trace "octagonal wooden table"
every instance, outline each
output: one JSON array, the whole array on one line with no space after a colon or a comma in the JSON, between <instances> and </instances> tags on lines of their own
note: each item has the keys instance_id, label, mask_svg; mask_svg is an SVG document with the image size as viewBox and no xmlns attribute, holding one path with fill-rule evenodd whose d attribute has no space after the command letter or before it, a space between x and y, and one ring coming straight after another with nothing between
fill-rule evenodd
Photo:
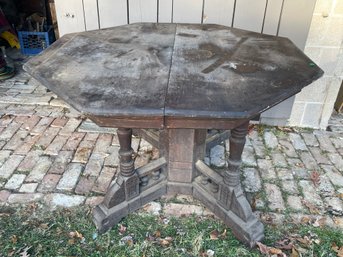
<instances>
[{"instance_id":1,"label":"octagonal wooden table","mask_svg":"<svg viewBox=\"0 0 343 257\"><path fill-rule=\"evenodd\" d=\"M184 193L193 195L225 222L239 239L250 246L263 238L263 225L254 215L240 185L240 170L241 156L250 119L271 107L295 94L322 75L322 70L306 56L287 38L271 36L215 25L175 24L159 24L143 23L65 35L40 55L33 58L23 66L26 71L68 103L100 126L118 127L117 131L120 144L120 173L109 189L103 202L94 209L94 222L101 232L106 231L128 214L164 194ZM219 172L203 163L207 129L231 129L230 146L227 169ZM132 129L155 129L155 131L137 130L160 149L160 158L135 170L131 142Z\"/></svg>"}]
</instances>

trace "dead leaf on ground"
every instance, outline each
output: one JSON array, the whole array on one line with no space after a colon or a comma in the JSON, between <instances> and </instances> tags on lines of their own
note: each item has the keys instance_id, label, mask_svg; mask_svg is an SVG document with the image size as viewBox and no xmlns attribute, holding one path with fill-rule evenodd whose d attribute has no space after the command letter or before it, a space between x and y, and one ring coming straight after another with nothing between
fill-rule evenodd
<instances>
[{"instance_id":1,"label":"dead leaf on ground","mask_svg":"<svg viewBox=\"0 0 343 257\"><path fill-rule=\"evenodd\" d=\"M268 254L276 255L274 254L279 255L281 254L282 255L283 254L282 250L276 248L270 247L268 252L270 253Z\"/></svg>"},{"instance_id":2,"label":"dead leaf on ground","mask_svg":"<svg viewBox=\"0 0 343 257\"><path fill-rule=\"evenodd\" d=\"M223 240L225 238L227 234L227 230L225 228L223 232L220 236Z\"/></svg>"},{"instance_id":3,"label":"dead leaf on ground","mask_svg":"<svg viewBox=\"0 0 343 257\"><path fill-rule=\"evenodd\" d=\"M210 232L210 239L213 240L224 239L226 237L227 231L225 228L224 231L221 233L217 230L216 229Z\"/></svg>"},{"instance_id":4,"label":"dead leaf on ground","mask_svg":"<svg viewBox=\"0 0 343 257\"><path fill-rule=\"evenodd\" d=\"M268 252L268 247L265 245L259 242L257 242L257 246L259 247L259 251L263 254L268 254L266 255L270 254Z\"/></svg>"},{"instance_id":5,"label":"dead leaf on ground","mask_svg":"<svg viewBox=\"0 0 343 257\"><path fill-rule=\"evenodd\" d=\"M333 251L336 252L338 257L343 257L343 246L339 247L334 243L333 242L332 246L331 246Z\"/></svg>"},{"instance_id":6,"label":"dead leaf on ground","mask_svg":"<svg viewBox=\"0 0 343 257\"><path fill-rule=\"evenodd\" d=\"M10 238L13 244L16 244L18 239L16 235L12 235L11 238Z\"/></svg>"},{"instance_id":7,"label":"dead leaf on ground","mask_svg":"<svg viewBox=\"0 0 343 257\"><path fill-rule=\"evenodd\" d=\"M160 245L165 246L167 246L171 243L169 241L164 239L160 239L159 241Z\"/></svg>"},{"instance_id":8,"label":"dead leaf on ground","mask_svg":"<svg viewBox=\"0 0 343 257\"><path fill-rule=\"evenodd\" d=\"M323 227L325 225L326 221L326 217L320 217L322 218L317 218L313 223L312 225L315 227Z\"/></svg>"},{"instance_id":9,"label":"dead leaf on ground","mask_svg":"<svg viewBox=\"0 0 343 257\"><path fill-rule=\"evenodd\" d=\"M302 163L296 163L295 166L298 167L303 168L306 166Z\"/></svg>"},{"instance_id":10,"label":"dead leaf on ground","mask_svg":"<svg viewBox=\"0 0 343 257\"><path fill-rule=\"evenodd\" d=\"M10 114L5 114L2 118L2 120L8 120L12 118L14 116Z\"/></svg>"},{"instance_id":11,"label":"dead leaf on ground","mask_svg":"<svg viewBox=\"0 0 343 257\"><path fill-rule=\"evenodd\" d=\"M299 257L299 254L296 248L294 247L293 246L292 251L290 257Z\"/></svg>"},{"instance_id":12,"label":"dead leaf on ground","mask_svg":"<svg viewBox=\"0 0 343 257\"><path fill-rule=\"evenodd\" d=\"M210 232L210 239L213 240L218 240L219 238L219 234L218 230L214 230Z\"/></svg>"},{"instance_id":13,"label":"dead leaf on ground","mask_svg":"<svg viewBox=\"0 0 343 257\"><path fill-rule=\"evenodd\" d=\"M312 241L311 239L306 236L302 237L304 238L299 237L295 239L303 245L303 246L308 247L311 245Z\"/></svg>"},{"instance_id":14,"label":"dead leaf on ground","mask_svg":"<svg viewBox=\"0 0 343 257\"><path fill-rule=\"evenodd\" d=\"M317 187L319 186L321 181L320 180L320 176L319 172L315 171L312 171L310 176L311 180L316 188Z\"/></svg>"},{"instance_id":15,"label":"dead leaf on ground","mask_svg":"<svg viewBox=\"0 0 343 257\"><path fill-rule=\"evenodd\" d=\"M134 241L133 243L133 237L129 235L128 236L124 236L124 237L120 239L120 243L121 245L125 245L126 244L130 246L133 245Z\"/></svg>"},{"instance_id":16,"label":"dead leaf on ground","mask_svg":"<svg viewBox=\"0 0 343 257\"><path fill-rule=\"evenodd\" d=\"M339 219L338 217L333 216L332 218L335 224L339 226L343 225L343 219Z\"/></svg>"},{"instance_id":17,"label":"dead leaf on ground","mask_svg":"<svg viewBox=\"0 0 343 257\"><path fill-rule=\"evenodd\" d=\"M339 193L338 195L337 193L337 197L341 199L343 199L343 193Z\"/></svg>"},{"instance_id":18,"label":"dead leaf on ground","mask_svg":"<svg viewBox=\"0 0 343 257\"><path fill-rule=\"evenodd\" d=\"M308 216L305 216L301 218L301 223L304 224L309 224L311 220L312 219Z\"/></svg>"},{"instance_id":19,"label":"dead leaf on ground","mask_svg":"<svg viewBox=\"0 0 343 257\"><path fill-rule=\"evenodd\" d=\"M270 256L287 257L286 255L281 249L273 247L269 247L265 245L260 242L257 242L257 244L261 253L267 255L268 257Z\"/></svg>"},{"instance_id":20,"label":"dead leaf on ground","mask_svg":"<svg viewBox=\"0 0 343 257\"><path fill-rule=\"evenodd\" d=\"M149 204L145 204L142 208L145 212L146 211L150 208L151 204L152 203L147 203Z\"/></svg>"},{"instance_id":21,"label":"dead leaf on ground","mask_svg":"<svg viewBox=\"0 0 343 257\"><path fill-rule=\"evenodd\" d=\"M255 129L255 125L253 124L249 124L248 131L249 136L254 130Z\"/></svg>"},{"instance_id":22,"label":"dead leaf on ground","mask_svg":"<svg viewBox=\"0 0 343 257\"><path fill-rule=\"evenodd\" d=\"M61 228L59 226L56 230L56 234L59 235L63 232Z\"/></svg>"},{"instance_id":23,"label":"dead leaf on ground","mask_svg":"<svg viewBox=\"0 0 343 257\"><path fill-rule=\"evenodd\" d=\"M76 239L72 238L68 240L68 245L72 245L75 244L75 240Z\"/></svg>"},{"instance_id":24,"label":"dead leaf on ground","mask_svg":"<svg viewBox=\"0 0 343 257\"><path fill-rule=\"evenodd\" d=\"M284 132L293 132L293 129L289 127L282 127L278 126L277 129Z\"/></svg>"},{"instance_id":25,"label":"dead leaf on ground","mask_svg":"<svg viewBox=\"0 0 343 257\"><path fill-rule=\"evenodd\" d=\"M302 202L309 210L311 214L320 214L320 209L319 211L318 207L311 203L307 201L303 200Z\"/></svg>"},{"instance_id":26,"label":"dead leaf on ground","mask_svg":"<svg viewBox=\"0 0 343 257\"><path fill-rule=\"evenodd\" d=\"M120 235L122 235L126 232L127 228L128 227L126 227L121 224L119 224L119 229L118 230Z\"/></svg>"},{"instance_id":27,"label":"dead leaf on ground","mask_svg":"<svg viewBox=\"0 0 343 257\"><path fill-rule=\"evenodd\" d=\"M287 250L291 250L294 246L293 241L288 238L284 238L286 239L281 240L276 243L278 248L280 249Z\"/></svg>"},{"instance_id":28,"label":"dead leaf on ground","mask_svg":"<svg viewBox=\"0 0 343 257\"><path fill-rule=\"evenodd\" d=\"M161 237L161 233L158 229L157 231L155 231L153 235L155 235L153 236L158 238Z\"/></svg>"},{"instance_id":29,"label":"dead leaf on ground","mask_svg":"<svg viewBox=\"0 0 343 257\"><path fill-rule=\"evenodd\" d=\"M82 239L83 237L83 235L77 231L71 231L73 232L69 232L69 237L74 238Z\"/></svg>"},{"instance_id":30,"label":"dead leaf on ground","mask_svg":"<svg viewBox=\"0 0 343 257\"><path fill-rule=\"evenodd\" d=\"M266 213L262 213L261 212L260 217L264 222L268 224L272 224L274 223L274 219L270 214Z\"/></svg>"},{"instance_id":31,"label":"dead leaf on ground","mask_svg":"<svg viewBox=\"0 0 343 257\"><path fill-rule=\"evenodd\" d=\"M43 229L47 229L48 228L48 224L46 223L42 223L38 226Z\"/></svg>"},{"instance_id":32,"label":"dead leaf on ground","mask_svg":"<svg viewBox=\"0 0 343 257\"><path fill-rule=\"evenodd\" d=\"M30 203L28 207L33 210L36 210L38 208L38 204L35 202L31 203Z\"/></svg>"},{"instance_id":33,"label":"dead leaf on ground","mask_svg":"<svg viewBox=\"0 0 343 257\"><path fill-rule=\"evenodd\" d=\"M166 238L162 238L158 240L159 244L166 247L167 246L171 245L170 244L173 240L173 238L171 237L164 237Z\"/></svg>"}]
</instances>

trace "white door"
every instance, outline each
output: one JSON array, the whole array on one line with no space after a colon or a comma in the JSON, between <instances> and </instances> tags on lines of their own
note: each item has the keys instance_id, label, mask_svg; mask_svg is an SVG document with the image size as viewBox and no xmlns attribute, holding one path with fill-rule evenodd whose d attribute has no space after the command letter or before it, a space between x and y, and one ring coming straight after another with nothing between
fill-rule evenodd
<instances>
[{"instance_id":1,"label":"white door","mask_svg":"<svg viewBox=\"0 0 343 257\"><path fill-rule=\"evenodd\" d=\"M62 36L65 34L76 32L85 31L85 22L83 8L83 0L55 0L55 5L57 21L58 23L59 35Z\"/></svg>"}]
</instances>

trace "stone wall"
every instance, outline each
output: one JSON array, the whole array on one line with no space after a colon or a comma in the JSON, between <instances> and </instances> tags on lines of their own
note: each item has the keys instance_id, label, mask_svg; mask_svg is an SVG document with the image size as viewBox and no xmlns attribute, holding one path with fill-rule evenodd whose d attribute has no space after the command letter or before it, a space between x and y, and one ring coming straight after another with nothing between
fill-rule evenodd
<instances>
[{"instance_id":1,"label":"stone wall","mask_svg":"<svg viewBox=\"0 0 343 257\"><path fill-rule=\"evenodd\" d=\"M322 78L305 88L296 96L289 123L292 126L308 127L326 129L330 117L332 113L334 104L343 78L343 0L317 0L312 22L305 48L305 53L321 67L325 73Z\"/></svg>"}]
</instances>

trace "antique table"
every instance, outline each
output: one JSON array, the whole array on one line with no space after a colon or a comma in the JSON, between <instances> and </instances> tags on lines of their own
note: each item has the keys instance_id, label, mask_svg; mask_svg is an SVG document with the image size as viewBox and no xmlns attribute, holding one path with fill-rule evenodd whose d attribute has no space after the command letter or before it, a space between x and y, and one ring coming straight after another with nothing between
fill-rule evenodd
<instances>
[{"instance_id":1,"label":"antique table","mask_svg":"<svg viewBox=\"0 0 343 257\"><path fill-rule=\"evenodd\" d=\"M143 23L65 35L40 55L33 58L23 66L26 71L76 109L100 126L116 127L120 144L120 174L109 188L104 201L94 209L94 221L100 231L106 231L128 214L164 194L184 193L193 195L225 222L240 240L251 246L263 238L263 225L254 215L240 185L240 170L241 156L250 119L271 107L295 94L322 75L322 70L308 58L287 38L264 35L218 25L162 24ZM228 166L224 171L217 172L203 162L208 128L231 130ZM160 158L135 170L131 145L132 129L139 129L138 133L160 149Z\"/></svg>"}]
</instances>

